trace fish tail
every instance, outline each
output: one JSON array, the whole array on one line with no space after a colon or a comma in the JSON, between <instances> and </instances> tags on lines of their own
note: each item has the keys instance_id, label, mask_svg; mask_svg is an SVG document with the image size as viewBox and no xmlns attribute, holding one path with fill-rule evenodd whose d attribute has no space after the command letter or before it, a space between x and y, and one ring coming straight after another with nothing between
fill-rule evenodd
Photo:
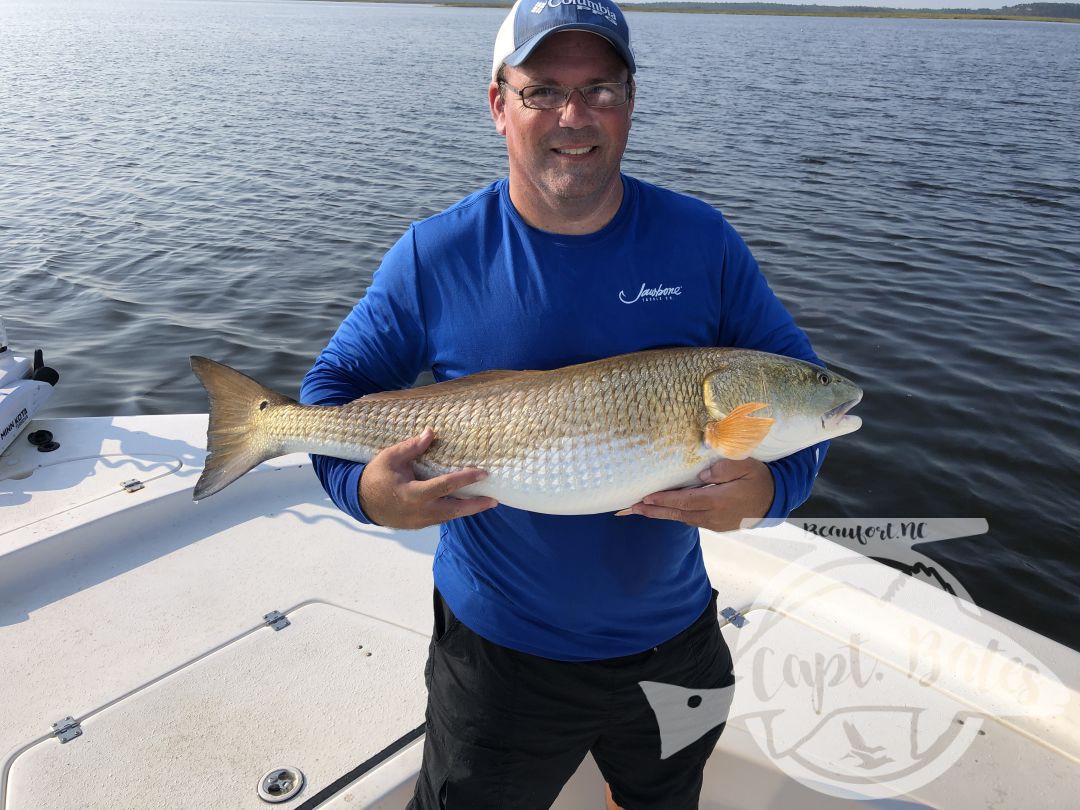
<instances>
[{"instance_id":1,"label":"fish tail","mask_svg":"<svg viewBox=\"0 0 1080 810\"><path fill-rule=\"evenodd\" d=\"M203 471L194 489L193 499L197 501L216 493L262 462L281 454L281 448L269 437L263 416L271 406L296 404L294 400L270 390L251 378L225 365L203 357L191 356L191 368L205 388L209 398L209 421L207 435L207 456Z\"/></svg>"}]
</instances>

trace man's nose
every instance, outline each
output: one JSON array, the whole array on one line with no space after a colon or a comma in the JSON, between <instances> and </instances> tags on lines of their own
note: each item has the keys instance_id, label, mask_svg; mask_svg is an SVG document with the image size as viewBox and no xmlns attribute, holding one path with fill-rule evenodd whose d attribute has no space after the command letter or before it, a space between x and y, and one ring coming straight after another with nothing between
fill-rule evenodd
<instances>
[{"instance_id":1,"label":"man's nose","mask_svg":"<svg viewBox=\"0 0 1080 810\"><path fill-rule=\"evenodd\" d=\"M574 89L567 100L560 113L560 123L564 126L572 128L584 126L591 121L591 110L585 102L584 95L580 89Z\"/></svg>"}]
</instances>

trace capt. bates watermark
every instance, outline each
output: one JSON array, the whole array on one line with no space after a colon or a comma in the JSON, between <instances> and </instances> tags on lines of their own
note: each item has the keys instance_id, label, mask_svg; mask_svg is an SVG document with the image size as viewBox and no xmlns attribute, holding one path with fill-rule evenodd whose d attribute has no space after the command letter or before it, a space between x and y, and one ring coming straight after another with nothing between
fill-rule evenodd
<instances>
[{"instance_id":1,"label":"capt. bates watermark","mask_svg":"<svg viewBox=\"0 0 1080 810\"><path fill-rule=\"evenodd\" d=\"M984 718L1053 715L1063 710L1068 693L1050 670L1002 631L1003 624L975 608L960 582L933 560L912 549L910 544L986 533L984 520L808 520L800 528L862 552L856 556L787 527L754 531L755 546L766 550L772 542L789 561L766 583L742 627L724 631L732 650L736 686L718 690L689 690L681 686L645 682L640 685L658 719L662 757L669 757L724 720L743 722L763 752L786 774L817 791L836 796L879 799L908 795L937 778L964 757L972 743L984 733ZM916 581L921 580L960 598L943 598ZM891 563L883 566L869 556Z\"/></svg>"}]
</instances>

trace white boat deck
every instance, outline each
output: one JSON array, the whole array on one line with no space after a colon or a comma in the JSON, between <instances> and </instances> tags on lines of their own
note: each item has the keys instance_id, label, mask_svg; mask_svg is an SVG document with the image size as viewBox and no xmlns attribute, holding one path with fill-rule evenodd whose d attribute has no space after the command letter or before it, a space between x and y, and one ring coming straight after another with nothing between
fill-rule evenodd
<instances>
[{"instance_id":1,"label":"white boat deck","mask_svg":"<svg viewBox=\"0 0 1080 810\"><path fill-rule=\"evenodd\" d=\"M302 455L264 464L218 495L196 505L190 495L204 458L205 415L35 421L30 430L48 428L62 447L50 455L39 453L21 436L0 463L0 810L71 808L259 808L268 806L255 792L261 776L277 766L296 766L307 777L303 789L282 807L403 807L419 765L425 697L422 674L431 626L431 563L437 531L399 532L359 526L329 503ZM901 679L912 696L895 705L960 707L953 721L965 732L937 735L956 750L939 755L941 773L897 798L877 798L873 807L1073 807L1080 788L1080 655L999 617L983 615L979 621L1006 641L987 654L992 678L963 678L943 672L930 683ZM736 607L751 619L746 629L724 628L733 650L745 645L740 634L774 624L773 647L827 660L857 633L869 659L898 672L912 653L901 629L914 615L943 644L963 633L965 624L952 622L957 600L915 581L915 599L899 607L854 588L825 589L814 602L785 605L767 597L767 583L791 568L792 549L812 541L819 558L883 568L830 544L784 529L703 537L707 563L722 606ZM730 723L707 770L702 808L833 808L855 803L810 790L781 770L757 742L751 681L737 654L736 675L743 679ZM563 809L603 808L602 781L588 758L555 805ZM1002 680L1001 667L1019 651L1041 671L1022 670L1022 686ZM894 712L875 726L884 738L908 739ZM62 744L51 725L67 717L77 720L79 735ZM274 610L286 616L289 625L276 631L263 618ZM129 493L121 485L134 478L143 488ZM873 786L852 793L872 797Z\"/></svg>"}]
</instances>

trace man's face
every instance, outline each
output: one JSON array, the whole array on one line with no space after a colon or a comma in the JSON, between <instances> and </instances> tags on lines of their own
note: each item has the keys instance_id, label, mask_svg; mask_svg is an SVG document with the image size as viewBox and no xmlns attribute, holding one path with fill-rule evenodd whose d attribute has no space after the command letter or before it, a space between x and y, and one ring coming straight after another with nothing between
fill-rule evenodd
<instances>
[{"instance_id":1,"label":"man's face","mask_svg":"<svg viewBox=\"0 0 1080 810\"><path fill-rule=\"evenodd\" d=\"M507 88L502 91L493 83L489 91L492 115L498 131L506 137L512 186L516 184L519 192L540 195L548 205L556 206L563 202L585 203L591 198L602 201L618 186L620 162L629 134L633 101L623 106L603 109L588 108L580 93L573 94L568 104L558 110L537 110L523 107L519 97ZM599 36L584 31L565 31L549 36L520 67L503 66L503 76L509 84L519 89L532 84L578 87L597 83L628 81L628 68L607 41Z\"/></svg>"}]
</instances>

